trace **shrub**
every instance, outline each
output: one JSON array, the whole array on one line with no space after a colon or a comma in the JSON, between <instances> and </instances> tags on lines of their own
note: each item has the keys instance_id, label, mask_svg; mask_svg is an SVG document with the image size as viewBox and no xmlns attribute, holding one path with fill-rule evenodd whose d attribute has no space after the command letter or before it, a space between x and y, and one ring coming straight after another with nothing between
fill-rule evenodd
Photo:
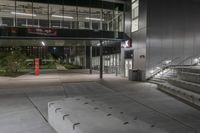
<instances>
[{"instance_id":1,"label":"shrub","mask_svg":"<svg viewBox=\"0 0 200 133\"><path fill-rule=\"evenodd\" d=\"M22 54L23 53L16 51L12 51L14 52L8 53L8 55L4 57L5 65L7 73L8 72L19 72L19 70L25 68L26 64L26 56Z\"/></svg>"}]
</instances>

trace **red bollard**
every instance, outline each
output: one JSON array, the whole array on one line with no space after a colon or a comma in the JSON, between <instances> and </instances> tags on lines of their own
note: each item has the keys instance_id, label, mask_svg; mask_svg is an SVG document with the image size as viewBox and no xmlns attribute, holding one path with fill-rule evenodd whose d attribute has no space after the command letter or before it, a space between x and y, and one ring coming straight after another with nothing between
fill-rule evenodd
<instances>
[{"instance_id":1,"label":"red bollard","mask_svg":"<svg viewBox=\"0 0 200 133\"><path fill-rule=\"evenodd\" d=\"M39 76L40 72L40 67L39 69L40 62L39 58L35 58L35 76Z\"/></svg>"}]
</instances>

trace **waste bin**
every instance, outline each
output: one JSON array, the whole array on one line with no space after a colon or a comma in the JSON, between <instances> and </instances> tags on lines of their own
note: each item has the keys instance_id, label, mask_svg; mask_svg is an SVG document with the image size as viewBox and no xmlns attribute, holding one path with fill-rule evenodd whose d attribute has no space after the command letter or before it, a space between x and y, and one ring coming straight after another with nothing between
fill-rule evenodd
<instances>
[{"instance_id":1,"label":"waste bin","mask_svg":"<svg viewBox=\"0 0 200 133\"><path fill-rule=\"evenodd\" d=\"M128 76L130 81L138 81L139 79L139 70L137 69L129 69L129 76Z\"/></svg>"},{"instance_id":2,"label":"waste bin","mask_svg":"<svg viewBox=\"0 0 200 133\"><path fill-rule=\"evenodd\" d=\"M129 80L132 81L145 81L145 78L144 71L137 69L129 69Z\"/></svg>"}]
</instances>

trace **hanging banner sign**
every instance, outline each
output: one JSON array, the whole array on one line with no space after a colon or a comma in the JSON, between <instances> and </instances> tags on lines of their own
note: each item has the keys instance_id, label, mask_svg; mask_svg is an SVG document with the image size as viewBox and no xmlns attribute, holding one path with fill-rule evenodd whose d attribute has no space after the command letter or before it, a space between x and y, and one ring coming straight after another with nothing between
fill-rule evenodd
<instances>
[{"instance_id":1,"label":"hanging banner sign","mask_svg":"<svg viewBox=\"0 0 200 133\"><path fill-rule=\"evenodd\" d=\"M39 76L40 72L40 71L39 64L40 66L39 61L40 61L39 58L35 58L35 75L38 76Z\"/></svg>"},{"instance_id":2,"label":"hanging banner sign","mask_svg":"<svg viewBox=\"0 0 200 133\"><path fill-rule=\"evenodd\" d=\"M57 30L56 29L42 28L28 28L28 33L31 34L37 35L50 36L57 36Z\"/></svg>"}]
</instances>

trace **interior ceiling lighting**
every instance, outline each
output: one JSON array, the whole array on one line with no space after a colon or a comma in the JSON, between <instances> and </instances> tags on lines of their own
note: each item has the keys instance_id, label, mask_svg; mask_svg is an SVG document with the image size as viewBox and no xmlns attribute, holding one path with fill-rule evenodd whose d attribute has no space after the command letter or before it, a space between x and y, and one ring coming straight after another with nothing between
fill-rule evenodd
<instances>
[{"instance_id":1,"label":"interior ceiling lighting","mask_svg":"<svg viewBox=\"0 0 200 133\"><path fill-rule=\"evenodd\" d=\"M198 57L197 59L196 57L194 60L195 63L198 63L199 61Z\"/></svg>"},{"instance_id":2,"label":"interior ceiling lighting","mask_svg":"<svg viewBox=\"0 0 200 133\"><path fill-rule=\"evenodd\" d=\"M42 42L42 46L45 46L46 45L42 40L41 44Z\"/></svg>"},{"instance_id":3,"label":"interior ceiling lighting","mask_svg":"<svg viewBox=\"0 0 200 133\"><path fill-rule=\"evenodd\" d=\"M28 16L38 16L35 14L24 13L16 12L11 12L11 14L15 15Z\"/></svg>"},{"instance_id":4,"label":"interior ceiling lighting","mask_svg":"<svg viewBox=\"0 0 200 133\"><path fill-rule=\"evenodd\" d=\"M104 21L104 19L97 18L93 18L87 17L84 19L89 20L100 21Z\"/></svg>"},{"instance_id":5,"label":"interior ceiling lighting","mask_svg":"<svg viewBox=\"0 0 200 133\"><path fill-rule=\"evenodd\" d=\"M52 17L61 18L73 19L74 18L70 16L66 16L56 15L52 15Z\"/></svg>"}]
</instances>

